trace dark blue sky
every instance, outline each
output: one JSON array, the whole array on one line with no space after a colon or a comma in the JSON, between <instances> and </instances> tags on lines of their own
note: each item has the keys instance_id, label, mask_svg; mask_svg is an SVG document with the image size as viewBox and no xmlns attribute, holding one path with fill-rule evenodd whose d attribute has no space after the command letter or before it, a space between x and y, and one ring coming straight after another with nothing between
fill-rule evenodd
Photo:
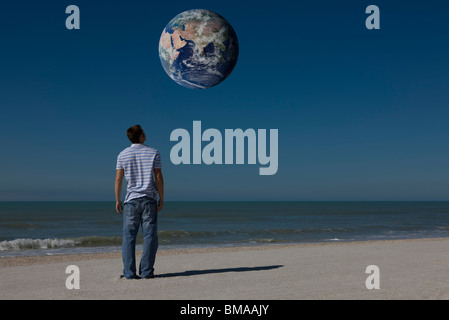
<instances>
[{"instance_id":1,"label":"dark blue sky","mask_svg":"<svg viewBox=\"0 0 449 320\"><path fill-rule=\"evenodd\" d=\"M147 133L148 144L160 150L168 200L449 200L449 25L447 21L449 1L283 1L84 1L18 1L1 2L0 9L0 95L1 119L0 133L1 159L0 200L114 200L115 156L130 144L124 133L129 126L140 123ZM195 8L209 9L223 15L236 31L240 46L239 60L232 74L221 85L205 90L192 90L179 86L165 74L158 57L159 38L164 27L178 13ZM170 161L170 133L178 127L192 131L193 120L202 120L203 129L215 128L224 133L224 129L279 129L279 170L275 176L258 176L259 165L173 165ZM81 13L81 30L65 29L65 8L71 4L79 5ZM380 7L381 30L367 30L365 8L372 3Z\"/></svg>"}]
</instances>

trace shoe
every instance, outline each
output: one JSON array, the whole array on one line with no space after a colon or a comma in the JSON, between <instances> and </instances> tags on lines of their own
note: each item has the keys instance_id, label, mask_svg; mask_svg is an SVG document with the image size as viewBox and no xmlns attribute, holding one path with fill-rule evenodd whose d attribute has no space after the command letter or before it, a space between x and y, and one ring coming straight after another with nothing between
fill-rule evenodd
<instances>
[{"instance_id":1,"label":"shoe","mask_svg":"<svg viewBox=\"0 0 449 320\"><path fill-rule=\"evenodd\" d=\"M133 280L137 280L142 278L138 276L137 275L133 277L129 278L127 278L123 275L120 275L120 279Z\"/></svg>"}]
</instances>

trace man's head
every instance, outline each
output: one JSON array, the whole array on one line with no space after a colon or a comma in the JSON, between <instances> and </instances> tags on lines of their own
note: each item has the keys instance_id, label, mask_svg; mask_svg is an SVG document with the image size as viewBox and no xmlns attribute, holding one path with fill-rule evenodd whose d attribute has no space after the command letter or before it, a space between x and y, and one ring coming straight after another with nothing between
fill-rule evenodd
<instances>
[{"instance_id":1,"label":"man's head","mask_svg":"<svg viewBox=\"0 0 449 320\"><path fill-rule=\"evenodd\" d=\"M141 127L140 125L134 125L127 130L127 135L129 139L132 143L144 143L146 139L145 133Z\"/></svg>"}]
</instances>

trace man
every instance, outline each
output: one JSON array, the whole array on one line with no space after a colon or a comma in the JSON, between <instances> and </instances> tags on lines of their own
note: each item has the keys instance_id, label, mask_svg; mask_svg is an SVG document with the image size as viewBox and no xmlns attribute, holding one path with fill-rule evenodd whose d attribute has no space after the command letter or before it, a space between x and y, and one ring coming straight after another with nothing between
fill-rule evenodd
<instances>
[{"instance_id":1,"label":"man","mask_svg":"<svg viewBox=\"0 0 449 320\"><path fill-rule=\"evenodd\" d=\"M127 135L132 145L121 152L117 159L115 187L116 207L117 214L123 214L123 242L122 255L124 267L123 271L125 279L154 278L154 263L158 246L157 225L157 216L164 203L164 184L162 175L160 154L157 150L143 144L146 140L145 133L139 124L127 129ZM136 261L135 254L136 238L141 224L143 232L143 251L139 268L140 278L136 273ZM124 175L127 181L127 192L123 206L120 199L123 180ZM159 195L159 203L156 202Z\"/></svg>"}]
</instances>

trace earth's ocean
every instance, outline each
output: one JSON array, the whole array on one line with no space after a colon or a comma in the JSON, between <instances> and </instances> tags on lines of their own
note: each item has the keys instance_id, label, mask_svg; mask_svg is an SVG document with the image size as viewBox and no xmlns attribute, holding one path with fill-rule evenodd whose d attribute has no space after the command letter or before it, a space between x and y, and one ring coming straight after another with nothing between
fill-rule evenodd
<instances>
[{"instance_id":1,"label":"earth's ocean","mask_svg":"<svg viewBox=\"0 0 449 320\"><path fill-rule=\"evenodd\" d=\"M158 218L159 249L233 246L269 244L322 242L449 237L449 202L167 202ZM115 212L115 202L0 202L0 256L35 255L48 255L74 253L120 251L121 247L122 217ZM138 239L139 248L142 238L140 233Z\"/></svg>"}]
</instances>

